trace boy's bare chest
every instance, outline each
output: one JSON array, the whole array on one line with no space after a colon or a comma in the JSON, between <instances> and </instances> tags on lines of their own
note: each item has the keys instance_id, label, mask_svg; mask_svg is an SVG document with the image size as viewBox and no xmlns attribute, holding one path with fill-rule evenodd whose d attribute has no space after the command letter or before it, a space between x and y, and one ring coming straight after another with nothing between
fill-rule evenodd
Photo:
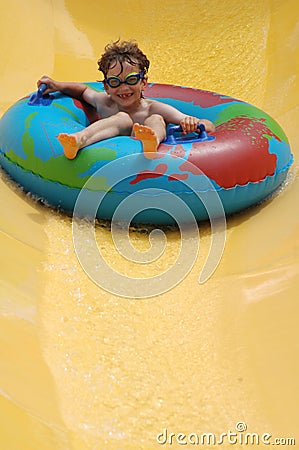
<instances>
[{"instance_id":1,"label":"boy's bare chest","mask_svg":"<svg viewBox=\"0 0 299 450\"><path fill-rule=\"evenodd\" d=\"M103 119L104 118L110 117L117 113L121 111L126 112L131 118L134 123L139 122L137 123L143 124L146 119L150 114L150 105L147 101L143 99L142 103L136 108L129 109L119 107L119 105L115 104L102 106L100 112L98 109L98 111Z\"/></svg>"},{"instance_id":2,"label":"boy's bare chest","mask_svg":"<svg viewBox=\"0 0 299 450\"><path fill-rule=\"evenodd\" d=\"M142 110L134 112L135 113L128 113L130 116L134 124L135 123L144 124L144 122L149 115L149 110L147 109L142 109Z\"/></svg>"}]
</instances>

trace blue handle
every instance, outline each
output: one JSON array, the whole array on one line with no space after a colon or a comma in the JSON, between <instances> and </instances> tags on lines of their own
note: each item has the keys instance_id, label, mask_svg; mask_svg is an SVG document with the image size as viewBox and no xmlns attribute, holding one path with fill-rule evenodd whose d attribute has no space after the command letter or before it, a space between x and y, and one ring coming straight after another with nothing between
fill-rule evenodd
<instances>
[{"instance_id":1,"label":"blue handle","mask_svg":"<svg viewBox=\"0 0 299 450\"><path fill-rule=\"evenodd\" d=\"M39 87L37 92L39 96L40 95L41 96L47 88L47 85L44 83L42 83Z\"/></svg>"},{"instance_id":2,"label":"blue handle","mask_svg":"<svg viewBox=\"0 0 299 450\"><path fill-rule=\"evenodd\" d=\"M50 105L53 100L53 97L48 94L44 95L43 95L46 89L47 89L47 85L43 83L39 86L37 92L33 93L30 98L28 102L28 105L33 106L46 106Z\"/></svg>"},{"instance_id":3,"label":"blue handle","mask_svg":"<svg viewBox=\"0 0 299 450\"><path fill-rule=\"evenodd\" d=\"M204 124L200 123L197 125L197 129L201 131L200 132L197 137L191 137L185 138L180 136L178 137L175 136L175 133L182 133L183 131L182 127L179 125L173 126L168 129L167 136L164 142L165 143L170 145L174 145L183 142L191 142L202 141L211 140L215 138L210 136L206 132Z\"/></svg>"},{"instance_id":4,"label":"blue handle","mask_svg":"<svg viewBox=\"0 0 299 450\"><path fill-rule=\"evenodd\" d=\"M181 125L177 125L169 128L168 133L168 137L172 135L177 132L183 132ZM200 137L203 133L207 134L205 130L205 128L204 124L200 123L197 125L197 129L202 131L201 132L199 135Z\"/></svg>"}]
</instances>

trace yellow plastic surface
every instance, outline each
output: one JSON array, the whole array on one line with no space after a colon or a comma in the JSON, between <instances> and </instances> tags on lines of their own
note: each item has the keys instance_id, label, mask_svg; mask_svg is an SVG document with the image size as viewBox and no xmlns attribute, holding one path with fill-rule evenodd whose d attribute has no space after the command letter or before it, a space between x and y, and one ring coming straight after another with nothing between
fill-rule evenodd
<instances>
[{"instance_id":1,"label":"yellow plastic surface","mask_svg":"<svg viewBox=\"0 0 299 450\"><path fill-rule=\"evenodd\" d=\"M285 186L273 200L228 219L225 251L216 272L205 284L198 284L198 277L210 245L209 225L200 225L201 244L199 255L191 272L177 287L157 297L145 300L126 299L107 293L92 282L81 268L74 252L70 219L32 201L1 171L0 188L0 237L1 259L0 308L0 448L4 450L150 450L158 448L200 448L190 444L183 446L176 441L178 433L225 433L235 431L237 422L247 423L247 432L272 434L274 438L294 438L298 443L290 448L299 448L299 389L298 265L299 229L298 219L299 187L297 168L299 137L299 8L297 0L196 0L104 1L54 0L2 1L0 36L1 43L0 98L2 112L19 98L35 89L36 81L43 73L62 80L85 81L99 79L96 62L106 43L119 38L135 38L151 61L150 80L206 89L237 97L264 109L280 123L289 138L295 161ZM177 231L169 231L167 253L162 260L137 269L115 253L109 228L97 227L97 239L110 264L128 274L148 277L166 268L179 250L180 239ZM140 251L148 248L148 235L139 231L131 233L133 243ZM172 444L158 444L156 437L165 430L175 434ZM227 442L211 448L242 448L242 444L231 445Z\"/></svg>"}]
</instances>

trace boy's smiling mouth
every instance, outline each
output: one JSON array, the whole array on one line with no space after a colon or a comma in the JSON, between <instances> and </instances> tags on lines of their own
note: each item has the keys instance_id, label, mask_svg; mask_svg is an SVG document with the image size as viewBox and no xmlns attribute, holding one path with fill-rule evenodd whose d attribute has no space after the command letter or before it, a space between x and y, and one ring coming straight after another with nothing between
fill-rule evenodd
<instances>
[{"instance_id":1,"label":"boy's smiling mouth","mask_svg":"<svg viewBox=\"0 0 299 450\"><path fill-rule=\"evenodd\" d=\"M118 94L118 98L119 97L122 99L126 99L132 96L134 94L130 93L126 93L128 94Z\"/></svg>"}]
</instances>

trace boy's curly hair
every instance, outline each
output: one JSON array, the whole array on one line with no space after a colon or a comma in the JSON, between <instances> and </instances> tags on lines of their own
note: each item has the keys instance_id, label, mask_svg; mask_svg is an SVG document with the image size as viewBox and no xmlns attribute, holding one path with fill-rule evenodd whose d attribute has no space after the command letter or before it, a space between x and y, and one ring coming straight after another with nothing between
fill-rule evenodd
<instances>
[{"instance_id":1,"label":"boy's curly hair","mask_svg":"<svg viewBox=\"0 0 299 450\"><path fill-rule=\"evenodd\" d=\"M109 69L115 66L119 62L121 66L120 74L123 70L123 62L125 61L133 65L138 65L140 70L145 74L147 73L150 63L146 56L139 48L136 42L132 40L128 41L121 41L119 40L110 44L106 45L105 51L101 57L98 61L99 70L103 73L105 78L106 78Z\"/></svg>"}]
</instances>

